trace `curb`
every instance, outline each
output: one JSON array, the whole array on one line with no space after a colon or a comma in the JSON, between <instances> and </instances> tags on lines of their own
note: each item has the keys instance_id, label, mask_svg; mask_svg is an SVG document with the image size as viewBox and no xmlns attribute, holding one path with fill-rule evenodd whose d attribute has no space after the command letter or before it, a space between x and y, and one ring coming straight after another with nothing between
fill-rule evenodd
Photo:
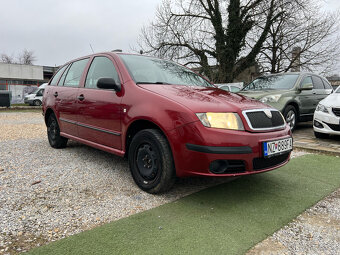
<instances>
[{"instance_id":1,"label":"curb","mask_svg":"<svg viewBox=\"0 0 340 255\"><path fill-rule=\"evenodd\" d=\"M293 149L298 149L310 152L326 155L340 156L340 152L335 151L331 151L319 149L307 147L305 147L301 145L293 145Z\"/></svg>"}]
</instances>

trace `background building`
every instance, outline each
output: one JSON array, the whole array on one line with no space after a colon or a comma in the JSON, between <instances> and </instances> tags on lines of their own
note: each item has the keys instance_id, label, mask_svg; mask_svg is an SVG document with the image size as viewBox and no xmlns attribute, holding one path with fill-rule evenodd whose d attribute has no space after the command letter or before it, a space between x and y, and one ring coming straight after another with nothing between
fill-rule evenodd
<instances>
[{"instance_id":1,"label":"background building","mask_svg":"<svg viewBox=\"0 0 340 255\"><path fill-rule=\"evenodd\" d=\"M49 81L49 80L57 69L57 67L41 66L32 65L12 64L0 63L0 90L9 91L11 92L11 104L22 103L24 102L24 96L36 90L38 86L44 83Z\"/></svg>"}]
</instances>

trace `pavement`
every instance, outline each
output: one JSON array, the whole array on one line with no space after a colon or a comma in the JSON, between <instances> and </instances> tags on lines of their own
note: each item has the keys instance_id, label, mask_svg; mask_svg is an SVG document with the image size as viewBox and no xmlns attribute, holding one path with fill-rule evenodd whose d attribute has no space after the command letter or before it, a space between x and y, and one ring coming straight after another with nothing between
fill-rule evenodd
<instances>
[{"instance_id":1,"label":"pavement","mask_svg":"<svg viewBox=\"0 0 340 255\"><path fill-rule=\"evenodd\" d=\"M301 149L313 152L323 153L335 155L340 155L340 136L331 136L326 139L315 138L313 129L312 122L305 122L303 123L299 123L293 133L294 144L294 149Z\"/></svg>"}]
</instances>

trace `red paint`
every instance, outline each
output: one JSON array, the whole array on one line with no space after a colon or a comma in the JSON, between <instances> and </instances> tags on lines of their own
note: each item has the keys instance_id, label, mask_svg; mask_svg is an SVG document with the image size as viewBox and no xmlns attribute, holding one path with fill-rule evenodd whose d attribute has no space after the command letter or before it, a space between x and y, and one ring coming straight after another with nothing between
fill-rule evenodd
<instances>
[{"instance_id":1,"label":"red paint","mask_svg":"<svg viewBox=\"0 0 340 255\"><path fill-rule=\"evenodd\" d=\"M136 120L146 120L152 122L160 128L168 139L174 158L177 176L201 175L206 176L231 176L257 173L274 169L289 162L284 161L281 165L254 172L251 160L262 156L262 142L292 136L289 127L276 131L264 132L256 132L251 130L242 114L242 110L262 108L268 108L268 106L240 95L234 94L215 88L193 87L170 85L136 85L130 76L128 71L116 53L95 54L90 56L90 60L85 69L78 88L51 86L46 86L43 102L43 110L45 114L47 110L52 109L58 120L62 135L86 144L124 157L126 149L126 136L129 126ZM89 89L84 87L87 71L94 56L98 55L110 58L114 64L118 72L122 88L120 92L116 92L109 90ZM236 131L203 127L195 114L201 112L237 112L242 119L245 131ZM244 160L246 164L246 172L239 174L214 174L209 171L209 164L216 159L229 159ZM227 154L211 154L191 151L186 148L187 143L198 145L231 147L248 146L252 148L252 153L235 155ZM82 102L76 98L81 94L86 98ZM102 131L87 128L82 125L101 129ZM71 122L60 121L60 118L66 119ZM58 96L54 97L56 91Z\"/></svg>"}]
</instances>

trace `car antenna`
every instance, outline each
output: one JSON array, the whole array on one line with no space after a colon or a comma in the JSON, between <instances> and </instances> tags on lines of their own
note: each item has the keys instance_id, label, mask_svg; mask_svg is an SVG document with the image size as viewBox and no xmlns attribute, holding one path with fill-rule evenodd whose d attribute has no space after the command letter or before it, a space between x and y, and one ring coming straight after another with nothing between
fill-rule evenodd
<instances>
[{"instance_id":1,"label":"car antenna","mask_svg":"<svg viewBox=\"0 0 340 255\"><path fill-rule=\"evenodd\" d=\"M94 52L94 51L91 44L89 42L89 45L92 51L93 54Z\"/></svg>"}]
</instances>

